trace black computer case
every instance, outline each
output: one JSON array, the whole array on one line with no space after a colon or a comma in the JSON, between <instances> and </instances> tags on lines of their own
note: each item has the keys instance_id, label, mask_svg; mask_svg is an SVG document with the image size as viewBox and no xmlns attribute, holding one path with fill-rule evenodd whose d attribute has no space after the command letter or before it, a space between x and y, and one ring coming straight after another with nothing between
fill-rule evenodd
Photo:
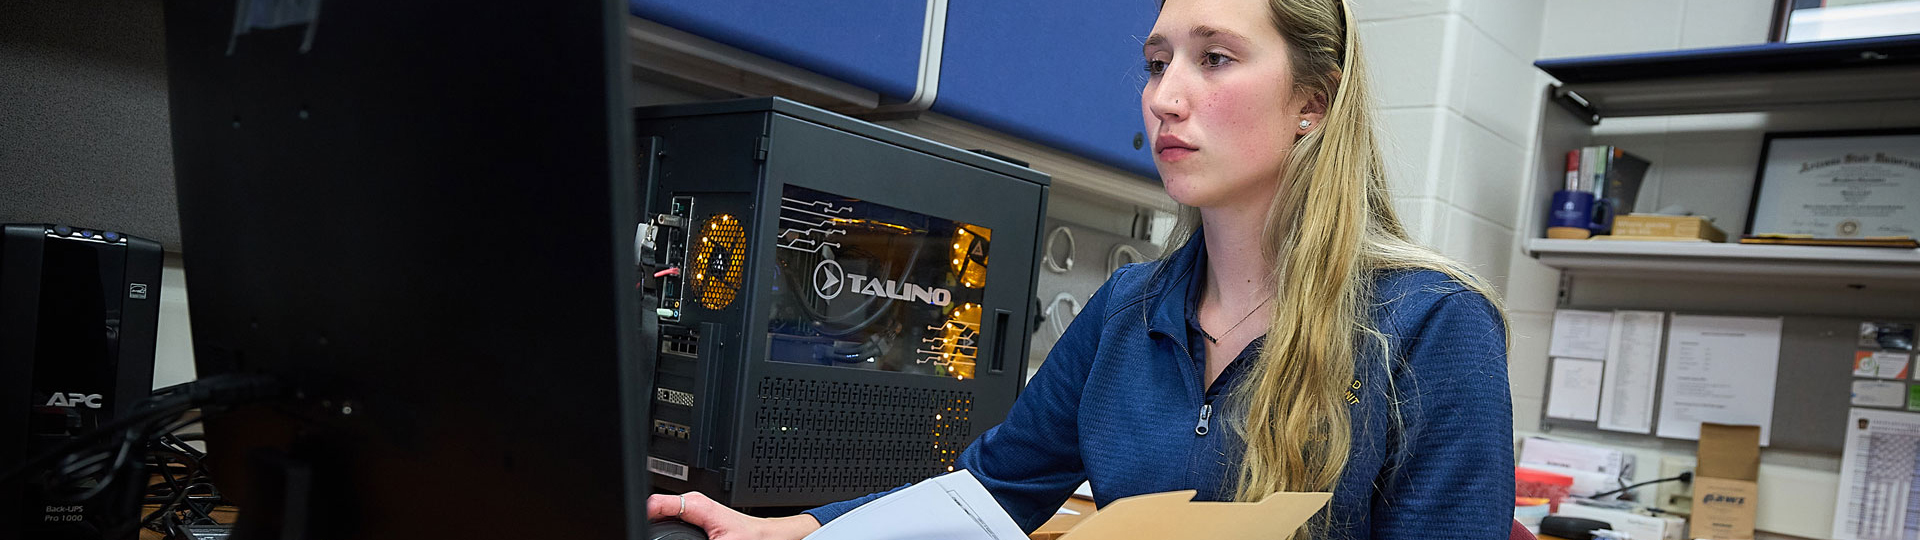
<instances>
[{"instance_id":1,"label":"black computer case","mask_svg":"<svg viewBox=\"0 0 1920 540\"><path fill-rule=\"evenodd\" d=\"M895 487L951 471L960 452L980 434L1005 418L1024 380L1041 227L1049 188L1048 176L1004 160L951 147L789 101L769 98L637 109L635 134L648 214L668 214L654 250L656 262L679 273L662 277L658 309L661 325L649 448L656 486L667 491L700 491L736 508L786 508L825 504Z\"/></svg>"}]
</instances>

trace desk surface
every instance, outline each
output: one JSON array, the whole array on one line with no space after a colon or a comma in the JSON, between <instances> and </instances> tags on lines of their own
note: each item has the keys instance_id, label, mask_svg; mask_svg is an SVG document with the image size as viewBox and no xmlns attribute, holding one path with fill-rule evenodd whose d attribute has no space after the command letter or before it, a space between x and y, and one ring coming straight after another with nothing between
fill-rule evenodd
<instances>
[{"instance_id":1,"label":"desk surface","mask_svg":"<svg viewBox=\"0 0 1920 540\"><path fill-rule=\"evenodd\" d=\"M1092 501L1075 497L1069 499L1061 508L1075 511L1080 514L1057 514L1029 536L1031 540L1052 540L1065 534L1067 530L1095 512L1096 506Z\"/></svg>"},{"instance_id":2,"label":"desk surface","mask_svg":"<svg viewBox=\"0 0 1920 540\"><path fill-rule=\"evenodd\" d=\"M231 507L225 507L212 510L211 515L216 521L225 524L233 524L237 518L237 510ZM139 540L163 540L165 535L141 527L138 537ZM158 509L158 505L146 505L142 507L140 516L144 517L148 514Z\"/></svg>"},{"instance_id":3,"label":"desk surface","mask_svg":"<svg viewBox=\"0 0 1920 540\"><path fill-rule=\"evenodd\" d=\"M1071 498L1061 507L1080 513L1076 515L1059 513L1030 535L1031 540L1052 540L1064 535L1066 531L1097 509L1092 501L1078 498ZM223 523L232 524L237 517L237 511L231 508L223 508L213 512L215 519ZM163 540L164 536L159 533L142 528L139 532L139 540ZM142 508L142 517L155 510L157 506L150 505Z\"/></svg>"}]
</instances>

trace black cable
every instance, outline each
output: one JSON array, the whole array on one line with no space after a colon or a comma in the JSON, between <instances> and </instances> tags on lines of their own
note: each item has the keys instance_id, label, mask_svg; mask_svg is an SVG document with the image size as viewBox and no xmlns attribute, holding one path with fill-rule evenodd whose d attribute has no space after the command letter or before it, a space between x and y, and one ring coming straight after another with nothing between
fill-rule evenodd
<instances>
[{"instance_id":1,"label":"black cable","mask_svg":"<svg viewBox=\"0 0 1920 540\"><path fill-rule=\"evenodd\" d=\"M220 375L169 388L190 387L152 396L144 401L129 415L82 434L38 456L18 464L0 475L0 483L8 482L31 470L37 470L55 460L100 443L104 439L116 436L128 428L144 426L160 418L171 418L204 404L236 404L277 394L279 389L271 380L263 377L242 375Z\"/></svg>"},{"instance_id":2,"label":"black cable","mask_svg":"<svg viewBox=\"0 0 1920 540\"><path fill-rule=\"evenodd\" d=\"M1690 483L1692 476L1692 472L1684 472L1679 475L1674 477L1652 480L1635 484L1618 489L1592 495L1588 499L1597 499L1606 496L1620 493L1648 485L1665 482L1674 481L1678 481Z\"/></svg>"},{"instance_id":3,"label":"black cable","mask_svg":"<svg viewBox=\"0 0 1920 540\"><path fill-rule=\"evenodd\" d=\"M182 453L192 456L197 459L204 457L204 453L188 444L186 438L181 435L169 432L163 435L161 443ZM197 434L188 434L194 435L196 439L203 438Z\"/></svg>"},{"instance_id":4,"label":"black cable","mask_svg":"<svg viewBox=\"0 0 1920 540\"><path fill-rule=\"evenodd\" d=\"M80 470L55 475L47 485L51 487L76 484L79 480L99 476L95 483L77 495L67 495L59 498L76 503L88 501L104 493L113 486L116 479L127 471L126 466L130 461L136 429L130 428L121 439L121 443L113 455L110 466L99 467L97 463Z\"/></svg>"},{"instance_id":5,"label":"black cable","mask_svg":"<svg viewBox=\"0 0 1920 540\"><path fill-rule=\"evenodd\" d=\"M195 455L200 451L174 452L182 456L183 477L172 477L173 467L164 457L158 457L164 484L151 485L141 476L143 466L154 464L153 449L171 451L170 447L178 438L168 441L164 436L201 420L202 415L189 414L194 408L220 408L280 396L281 388L269 377L232 374L211 377L168 388L141 401L129 414L74 437L52 449L13 465L0 475L0 485L32 473L53 499L74 502L111 501L115 504L140 500L164 486L171 502L161 508L159 528L184 532L180 520L181 504L189 514L207 515L190 499L195 485L205 485L206 472ZM123 517L104 518L97 524L104 537L130 536L135 529L150 524L154 515L131 514ZM208 485L208 493L217 493Z\"/></svg>"},{"instance_id":6,"label":"black cable","mask_svg":"<svg viewBox=\"0 0 1920 540\"><path fill-rule=\"evenodd\" d=\"M166 532L159 529L158 523L164 515L175 512L174 508L191 499L192 488L197 485L207 485L194 483L197 477L204 476L204 472L197 458L174 450L162 441L156 441L152 444L158 448L149 448L148 455L150 463L157 460L161 465L161 474L165 482L151 485L147 491L148 496L156 495L154 488L163 487L168 488L163 497L151 497L144 499L144 503L160 505L157 509L143 518L141 522L142 526L157 532ZM186 469L186 474L176 479L171 473L173 463L168 458L181 458L180 464ZM190 504L189 508L197 511L197 508Z\"/></svg>"}]
</instances>

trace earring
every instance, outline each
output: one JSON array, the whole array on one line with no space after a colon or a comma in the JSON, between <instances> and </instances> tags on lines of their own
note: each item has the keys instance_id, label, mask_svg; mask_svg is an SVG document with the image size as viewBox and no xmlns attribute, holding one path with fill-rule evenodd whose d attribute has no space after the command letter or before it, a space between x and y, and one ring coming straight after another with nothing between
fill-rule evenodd
<instances>
[{"instance_id":1,"label":"earring","mask_svg":"<svg viewBox=\"0 0 1920 540\"><path fill-rule=\"evenodd\" d=\"M1300 129L1307 129L1311 126L1311 121L1307 120L1301 120L1299 124Z\"/></svg>"}]
</instances>

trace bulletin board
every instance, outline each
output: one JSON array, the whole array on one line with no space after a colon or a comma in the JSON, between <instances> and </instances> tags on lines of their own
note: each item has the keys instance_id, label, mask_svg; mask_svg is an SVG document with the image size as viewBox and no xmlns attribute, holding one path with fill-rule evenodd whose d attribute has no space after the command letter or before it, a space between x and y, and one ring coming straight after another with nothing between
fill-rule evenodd
<instances>
[{"instance_id":1,"label":"bulletin board","mask_svg":"<svg viewBox=\"0 0 1920 540\"><path fill-rule=\"evenodd\" d=\"M1905 384L1909 390L1920 388L1920 379L1914 378L1920 367L1912 364L1911 350L1904 379L1855 376L1856 354L1860 351L1887 350L1881 347L1863 345L1861 333L1862 322L1915 324L1913 320L1787 316L1782 318L1781 338L1774 394L1769 448L1835 454L1843 452L1849 409L1856 407L1895 411L1920 410L1920 403L1909 402L1899 406L1854 406L1854 381L1880 381ZM1654 433L1643 434L1599 429L1596 422L1547 417L1547 409L1543 406L1541 424L1545 430L1568 428L1614 437L1657 437ZM1660 373L1666 373L1667 337L1671 336L1672 312L1668 312L1665 323L1668 327L1661 340ZM1666 388L1656 388L1654 404L1655 434L1658 430L1660 397ZM1545 403L1552 403L1552 387L1549 383ZM1664 377L1656 377L1657 384L1664 385ZM1554 363L1549 359L1549 381Z\"/></svg>"}]
</instances>

